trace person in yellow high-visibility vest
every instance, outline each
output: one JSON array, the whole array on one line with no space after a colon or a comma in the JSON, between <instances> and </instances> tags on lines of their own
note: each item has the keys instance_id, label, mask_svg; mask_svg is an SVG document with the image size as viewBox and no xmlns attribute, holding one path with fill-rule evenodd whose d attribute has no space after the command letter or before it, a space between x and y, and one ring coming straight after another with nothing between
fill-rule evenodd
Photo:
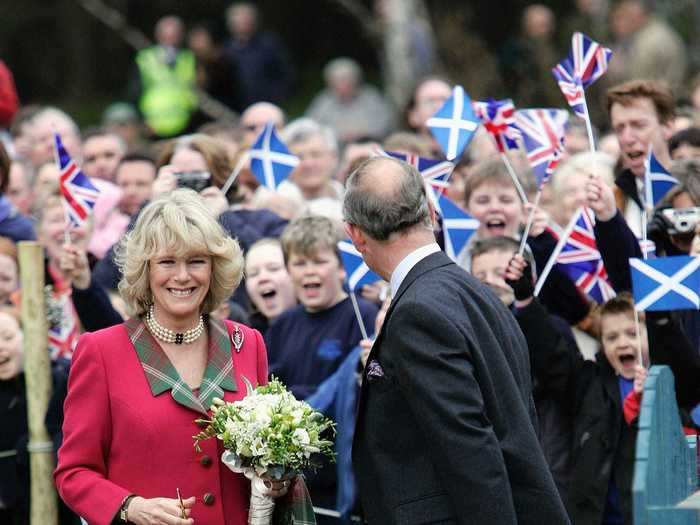
<instances>
[{"instance_id":1,"label":"person in yellow high-visibility vest","mask_svg":"<svg viewBox=\"0 0 700 525\"><path fill-rule=\"evenodd\" d=\"M191 118L197 107L195 58L191 51L179 49L184 33L184 25L180 18L173 16L165 16L158 21L155 28L155 36L157 44L139 51L136 56L136 64L138 68L141 87L139 102L139 108L146 124L155 135L162 137L176 136L186 130Z\"/></svg>"}]
</instances>

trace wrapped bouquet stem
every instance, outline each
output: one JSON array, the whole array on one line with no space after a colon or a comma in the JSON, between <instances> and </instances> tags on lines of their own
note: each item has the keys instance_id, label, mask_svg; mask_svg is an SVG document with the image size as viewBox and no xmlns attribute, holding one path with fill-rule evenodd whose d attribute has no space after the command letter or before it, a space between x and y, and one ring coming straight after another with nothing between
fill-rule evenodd
<instances>
[{"instance_id":1,"label":"wrapped bouquet stem","mask_svg":"<svg viewBox=\"0 0 700 525\"><path fill-rule=\"evenodd\" d=\"M247 396L242 400L231 403L216 399L212 408L211 420L206 421L207 427L195 437L195 448L199 449L199 442L205 439L215 438L221 440L225 449L221 461L234 472L241 473L251 480L251 496L248 525L295 524L313 523L313 513L307 510L312 506L298 501L299 494L309 497L304 487L297 489L297 475L304 469L319 467L324 457L334 460L332 436L334 432L334 424L306 403L298 400L278 381L274 378L266 385L253 389L249 381L243 377L247 390ZM285 498L284 502L290 506L287 513L275 508L277 501L270 497L266 480L292 480L293 498ZM295 520L294 515L298 511L304 516Z\"/></svg>"}]
</instances>

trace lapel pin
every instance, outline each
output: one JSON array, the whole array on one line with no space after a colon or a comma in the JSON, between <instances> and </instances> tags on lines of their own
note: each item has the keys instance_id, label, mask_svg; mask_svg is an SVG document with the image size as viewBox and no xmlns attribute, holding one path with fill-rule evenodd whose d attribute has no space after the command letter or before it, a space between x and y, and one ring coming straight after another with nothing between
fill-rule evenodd
<instances>
[{"instance_id":1,"label":"lapel pin","mask_svg":"<svg viewBox=\"0 0 700 525\"><path fill-rule=\"evenodd\" d=\"M244 337L243 333L237 325L238 324L234 325L234 330L231 335L231 339L235 349L236 353L240 353L240 351L244 342Z\"/></svg>"}]
</instances>

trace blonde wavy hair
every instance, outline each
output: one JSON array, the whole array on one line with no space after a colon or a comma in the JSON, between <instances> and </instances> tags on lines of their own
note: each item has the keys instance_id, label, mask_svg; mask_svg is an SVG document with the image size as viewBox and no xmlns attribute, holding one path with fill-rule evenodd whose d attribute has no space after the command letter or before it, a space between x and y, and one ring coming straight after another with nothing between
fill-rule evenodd
<instances>
[{"instance_id":1,"label":"blonde wavy hair","mask_svg":"<svg viewBox=\"0 0 700 525\"><path fill-rule=\"evenodd\" d=\"M149 261L160 253L165 251L179 257L194 253L209 255L212 260L212 271L210 287L201 306L202 313L210 313L232 294L242 280L244 260L239 243L227 234L207 207L203 198L190 189L177 189L153 201L142 210L133 229L125 235L116 251L116 261L122 272L122 277L118 287L122 297L133 314L142 315L147 311L153 300L149 282Z\"/></svg>"}]
</instances>

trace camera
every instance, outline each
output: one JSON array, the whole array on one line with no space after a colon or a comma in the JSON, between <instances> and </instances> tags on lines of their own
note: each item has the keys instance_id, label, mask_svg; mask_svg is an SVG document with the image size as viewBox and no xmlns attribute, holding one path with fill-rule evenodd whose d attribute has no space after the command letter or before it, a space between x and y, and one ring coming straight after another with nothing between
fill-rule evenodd
<instances>
[{"instance_id":1,"label":"camera","mask_svg":"<svg viewBox=\"0 0 700 525\"><path fill-rule=\"evenodd\" d=\"M178 172L174 174L177 179L177 187L182 188L188 188L198 192L211 185L211 174L207 171L190 171L188 172Z\"/></svg>"},{"instance_id":2,"label":"camera","mask_svg":"<svg viewBox=\"0 0 700 525\"><path fill-rule=\"evenodd\" d=\"M667 223L667 233L674 236L679 235L694 235L696 226L700 221L700 207L678 209L670 208L662 210L663 215Z\"/></svg>"}]
</instances>

